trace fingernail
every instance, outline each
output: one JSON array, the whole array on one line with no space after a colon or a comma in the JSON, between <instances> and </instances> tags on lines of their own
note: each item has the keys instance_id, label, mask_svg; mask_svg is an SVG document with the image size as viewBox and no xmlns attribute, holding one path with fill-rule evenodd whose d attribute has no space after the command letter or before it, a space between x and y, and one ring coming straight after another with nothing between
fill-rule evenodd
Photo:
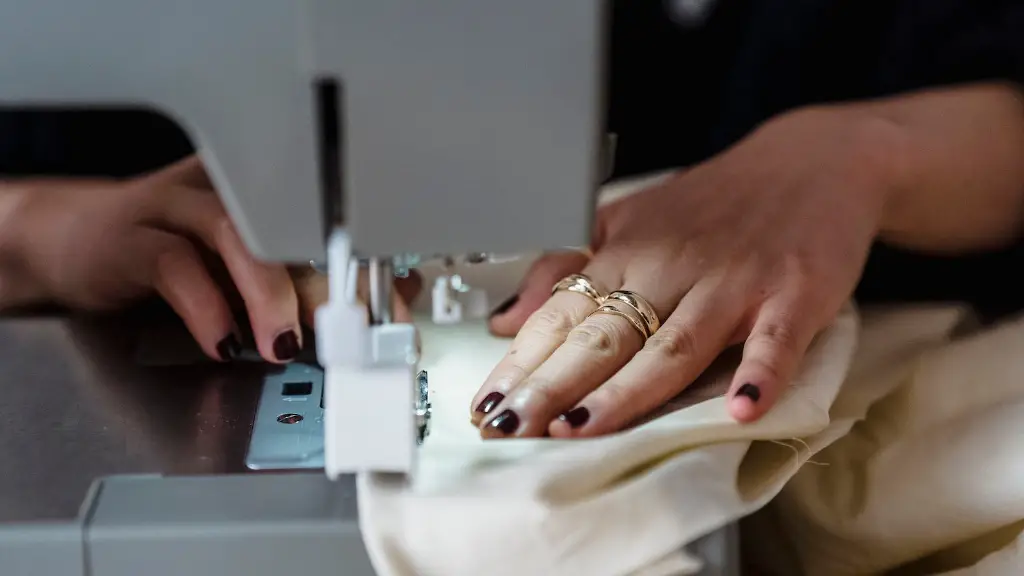
<instances>
[{"instance_id":1,"label":"fingernail","mask_svg":"<svg viewBox=\"0 0 1024 576\"><path fill-rule=\"evenodd\" d=\"M480 404L476 408L476 412L484 414L490 413L505 397L504 395L498 392L492 392L486 396Z\"/></svg>"},{"instance_id":2,"label":"fingernail","mask_svg":"<svg viewBox=\"0 0 1024 576\"><path fill-rule=\"evenodd\" d=\"M515 413L510 410L505 410L490 422L488 426L501 432L505 435L509 435L515 432L520 423L519 418Z\"/></svg>"},{"instance_id":3,"label":"fingernail","mask_svg":"<svg viewBox=\"0 0 1024 576\"><path fill-rule=\"evenodd\" d=\"M216 347L217 352L221 359L225 361L230 361L237 357L241 352L241 345L237 337L233 334L229 334L218 343Z\"/></svg>"},{"instance_id":4,"label":"fingernail","mask_svg":"<svg viewBox=\"0 0 1024 576\"><path fill-rule=\"evenodd\" d=\"M294 331L290 330L279 334L273 343L273 351L276 358L281 361L288 361L294 359L301 351L297 335Z\"/></svg>"},{"instance_id":5,"label":"fingernail","mask_svg":"<svg viewBox=\"0 0 1024 576\"><path fill-rule=\"evenodd\" d=\"M572 410L561 415L560 419L567 422L571 428L575 429L584 425L589 419L590 414L588 408L580 406Z\"/></svg>"},{"instance_id":6,"label":"fingernail","mask_svg":"<svg viewBox=\"0 0 1024 576\"><path fill-rule=\"evenodd\" d=\"M758 402L761 396L761 392L758 387L750 383L746 383L739 388L735 394L735 397L746 396L754 403Z\"/></svg>"},{"instance_id":7,"label":"fingernail","mask_svg":"<svg viewBox=\"0 0 1024 576\"><path fill-rule=\"evenodd\" d=\"M490 316L492 317L503 314L513 307L517 302L519 298L519 294L515 294L509 298L497 307L492 311Z\"/></svg>"}]
</instances>

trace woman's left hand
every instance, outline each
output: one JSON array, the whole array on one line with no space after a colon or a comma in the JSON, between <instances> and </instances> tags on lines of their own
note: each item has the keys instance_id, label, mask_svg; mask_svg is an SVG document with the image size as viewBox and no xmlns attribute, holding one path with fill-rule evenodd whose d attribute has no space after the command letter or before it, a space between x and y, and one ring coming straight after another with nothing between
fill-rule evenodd
<instances>
[{"instance_id":1,"label":"woman's left hand","mask_svg":"<svg viewBox=\"0 0 1024 576\"><path fill-rule=\"evenodd\" d=\"M663 405L694 381L726 347L744 342L743 357L727 393L729 412L742 423L758 419L777 401L794 375L813 337L833 320L854 289L879 226L887 196L896 179L898 131L892 124L837 107L796 111L770 121L728 151L696 167L675 174L658 185L600 208L591 260L576 254L548 256L538 262L520 290L518 300L491 320L494 332L519 335L474 399L470 413L485 437L592 436L618 431ZM599 303L583 294L564 290L551 294L551 286L568 273L581 272L600 289L632 291L651 305L662 326L648 337L622 314L594 313Z\"/></svg>"}]
</instances>

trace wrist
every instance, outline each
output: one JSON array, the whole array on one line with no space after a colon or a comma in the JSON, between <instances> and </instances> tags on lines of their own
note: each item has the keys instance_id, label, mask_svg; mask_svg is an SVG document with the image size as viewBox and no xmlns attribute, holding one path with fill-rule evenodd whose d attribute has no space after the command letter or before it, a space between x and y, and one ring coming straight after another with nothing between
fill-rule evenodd
<instances>
[{"instance_id":1,"label":"wrist","mask_svg":"<svg viewBox=\"0 0 1024 576\"><path fill-rule=\"evenodd\" d=\"M817 137L832 139L831 143L823 142L819 145L827 148L831 144L839 144L838 152L828 156L828 170L843 184L835 189L856 195L855 202L847 204L863 211L864 222L869 222L876 237L885 233L893 219L893 212L899 209L906 190L911 186L910 151L908 131L905 126L888 117L869 104L815 106L797 110L791 113L804 117L797 123L818 127Z\"/></svg>"},{"instance_id":2,"label":"wrist","mask_svg":"<svg viewBox=\"0 0 1024 576\"><path fill-rule=\"evenodd\" d=\"M870 124L873 135L865 137L864 148L873 146L867 138L873 138L875 142L873 152L876 156L876 167L879 178L876 182L881 199L877 234L881 239L894 234L899 234L908 212L914 210L911 197L912 192L917 186L915 172L914 150L910 128L883 115L871 114Z\"/></svg>"},{"instance_id":3,"label":"wrist","mask_svg":"<svg viewBox=\"0 0 1024 576\"><path fill-rule=\"evenodd\" d=\"M871 209L874 218L875 236L884 236L898 219L906 192L913 184L910 138L909 132L906 126L892 119L871 105L850 105L841 109L840 113L846 128L839 133L846 139L846 168L843 173L853 187L849 188L865 198L864 204Z\"/></svg>"}]
</instances>

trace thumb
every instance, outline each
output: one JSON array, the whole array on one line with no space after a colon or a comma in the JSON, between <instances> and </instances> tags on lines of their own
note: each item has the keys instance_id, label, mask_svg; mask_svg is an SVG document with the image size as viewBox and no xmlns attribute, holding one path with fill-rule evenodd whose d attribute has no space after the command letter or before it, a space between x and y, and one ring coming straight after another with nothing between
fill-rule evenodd
<instances>
[{"instance_id":1,"label":"thumb","mask_svg":"<svg viewBox=\"0 0 1024 576\"><path fill-rule=\"evenodd\" d=\"M191 155L162 168L143 177L142 180L156 184L169 184L205 190L213 190L214 188L201 160L197 155Z\"/></svg>"},{"instance_id":2,"label":"thumb","mask_svg":"<svg viewBox=\"0 0 1024 576\"><path fill-rule=\"evenodd\" d=\"M515 336L531 314L541 307L544 302L550 299L552 287L567 275L580 272L584 267L589 259L587 255L574 251L549 254L542 257L533 263L517 293L496 308L492 314L489 323L490 330L495 336L510 337Z\"/></svg>"}]
</instances>

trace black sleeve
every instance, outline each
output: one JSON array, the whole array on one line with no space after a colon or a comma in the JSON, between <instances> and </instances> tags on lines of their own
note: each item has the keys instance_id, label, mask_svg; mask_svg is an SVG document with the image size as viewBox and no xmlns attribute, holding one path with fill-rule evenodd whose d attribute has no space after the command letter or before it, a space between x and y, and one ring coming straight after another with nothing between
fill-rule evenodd
<instances>
[{"instance_id":1,"label":"black sleeve","mask_svg":"<svg viewBox=\"0 0 1024 576\"><path fill-rule=\"evenodd\" d=\"M1007 81L1024 84L1024 2L1012 0L904 0L893 14L881 47L877 81L882 93L892 93L931 87L990 81ZM954 258L930 257L880 245L873 250L857 293L858 299L865 302L934 301L967 301L975 307L984 319L990 321L1018 313L1024 306L1024 241L1013 246L977 255Z\"/></svg>"},{"instance_id":2,"label":"black sleeve","mask_svg":"<svg viewBox=\"0 0 1024 576\"><path fill-rule=\"evenodd\" d=\"M1024 2L1017 0L902 0L893 14L881 48L880 83L890 92L934 86L998 80L1024 82Z\"/></svg>"}]
</instances>

